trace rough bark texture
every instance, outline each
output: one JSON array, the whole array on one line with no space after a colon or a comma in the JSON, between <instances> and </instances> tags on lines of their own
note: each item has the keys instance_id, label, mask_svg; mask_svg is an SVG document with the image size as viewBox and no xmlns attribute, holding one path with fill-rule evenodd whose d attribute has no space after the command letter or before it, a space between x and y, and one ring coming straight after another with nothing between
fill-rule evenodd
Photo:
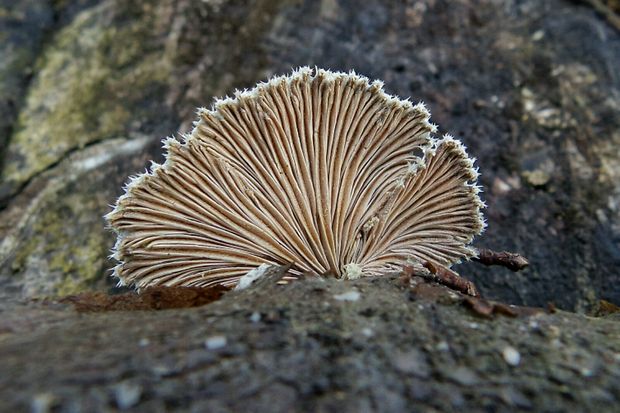
<instances>
[{"instance_id":1,"label":"rough bark texture","mask_svg":"<svg viewBox=\"0 0 620 413\"><path fill-rule=\"evenodd\" d=\"M110 0L0 2L1 35L0 128L3 161L0 176L0 291L7 297L73 293L90 288L106 288L106 270L113 264L105 258L114 241L101 220L130 174L144 170L149 159L161 159L160 139L191 127L196 107L209 105L213 96L223 95L302 64L338 70L355 70L372 78L385 79L387 92L426 102L440 130L460 137L479 160L487 204L488 230L477 242L482 246L521 252L532 261L528 270L516 275L506 270L465 265L458 270L473 277L485 295L517 304L544 305L551 300L563 309L586 310L600 298L619 302L620 224L619 85L620 35L607 20L584 2L555 1L454 1L432 0L409 2L292 1L206 2L155 0L132 2Z\"/></svg>"},{"instance_id":2,"label":"rough bark texture","mask_svg":"<svg viewBox=\"0 0 620 413\"><path fill-rule=\"evenodd\" d=\"M337 1L43 0L0 1L0 411L107 411L116 409L210 411L401 411L409 409L444 411L612 411L620 401L620 328L616 318L596 319L565 312L517 317L480 318L447 292L437 302L424 297L438 295L420 286L414 294L391 277L347 283L311 280L232 294L205 307L154 312L77 313L67 305L42 305L27 298L113 288L107 256L114 241L101 218L111 207L128 175L144 170L150 159L161 160L161 138L190 130L197 106L208 106L213 98L303 65L356 72L385 81L387 92L426 102L441 131L462 138L481 170L489 227L477 246L522 253L531 263L522 273L468 262L454 269L474 281L485 297L514 304L544 306L551 301L564 310L584 312L600 299L620 304L620 35L609 16L618 10L616 2L512 0ZM494 313L493 305L469 303L478 313ZM593 3L610 5L607 14L595 11Z\"/></svg>"},{"instance_id":3,"label":"rough bark texture","mask_svg":"<svg viewBox=\"0 0 620 413\"><path fill-rule=\"evenodd\" d=\"M93 412L129 409L152 412L169 411L209 412L244 411L253 412L326 411L350 412L455 411L613 411L620 399L620 322L560 312L551 315L541 310L514 318L499 316L489 319L478 317L461 305L461 297L443 287L434 287L418 279L414 288L403 286L397 275L351 282L309 279L283 286L270 282L239 292L229 292L218 302L195 309L77 314L70 308L47 306L17 310L4 316L0 324L0 411L27 411Z\"/></svg>"}]
</instances>

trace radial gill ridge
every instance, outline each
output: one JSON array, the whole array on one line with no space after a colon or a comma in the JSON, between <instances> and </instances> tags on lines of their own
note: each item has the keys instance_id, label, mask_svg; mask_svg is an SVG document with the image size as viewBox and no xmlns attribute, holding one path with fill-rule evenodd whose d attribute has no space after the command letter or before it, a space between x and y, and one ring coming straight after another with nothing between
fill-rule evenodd
<instances>
[{"instance_id":1,"label":"radial gill ridge","mask_svg":"<svg viewBox=\"0 0 620 413\"><path fill-rule=\"evenodd\" d=\"M202 109L194 130L181 141L171 138L164 140L167 161L162 165L153 164L150 171L132 179L106 219L119 236L113 255L119 262L114 271L121 283L143 287L154 285L185 286L234 285L243 274L264 263L283 264L292 263L291 275L309 272L348 278L377 275L411 260L428 261L448 266L475 253L468 245L484 228L476 171L462 144L449 136L437 139L430 135L436 130L425 107L384 93L382 83L354 74L301 68L289 75L277 77L248 91L239 91L231 98L217 100L211 110Z\"/></svg>"}]
</instances>

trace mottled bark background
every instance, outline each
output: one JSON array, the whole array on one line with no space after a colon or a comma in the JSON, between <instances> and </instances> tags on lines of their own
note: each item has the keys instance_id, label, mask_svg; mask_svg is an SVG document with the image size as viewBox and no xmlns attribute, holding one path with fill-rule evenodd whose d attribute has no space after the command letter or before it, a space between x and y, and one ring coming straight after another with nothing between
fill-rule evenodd
<instances>
[{"instance_id":1,"label":"mottled bark background","mask_svg":"<svg viewBox=\"0 0 620 413\"><path fill-rule=\"evenodd\" d=\"M356 72L385 81L387 92L426 102L441 133L450 133L463 140L478 161L487 204L488 231L475 242L481 246L519 251L531 259L531 269L518 275L464 264L457 269L475 279L486 295L517 304L542 305L551 300L564 309L585 310L600 298L620 302L620 91L620 35L612 25L586 3L563 1L366 1L361 3L344 1L168 1L4 0L1 12L0 142L2 146L2 172L0 176L0 284L4 293L26 297L73 292L113 285L104 275L112 264L106 257L114 239L101 220L129 175L145 170L150 159L161 159L160 139L191 129L197 107L210 105L214 98L304 65Z\"/></svg>"},{"instance_id":2,"label":"mottled bark background","mask_svg":"<svg viewBox=\"0 0 620 413\"><path fill-rule=\"evenodd\" d=\"M18 350L28 343L44 353L47 342L71 347L78 343L60 340L46 329L63 317L64 332L78 339L83 328L101 331L111 325L111 343L122 342L123 327L138 339L139 322L129 322L130 314L110 313L100 318L82 318L67 309L36 319L40 305L25 300L92 290L111 291L115 287L107 272L113 264L107 257L115 239L102 220L130 175L144 171L150 159L161 160L161 138L190 130L198 106L210 106L214 98L304 65L355 72L385 81L386 92L426 103L440 132L460 138L478 161L487 209L488 230L474 242L479 246L520 252L531 260L530 268L519 273L467 263L454 268L477 283L485 297L516 305L545 306L551 301L560 309L582 313L592 311L602 299L620 304L620 30L618 1L459 0L387 1L310 0L212 1L168 0L0 0L0 311L11 323L0 326L0 343L15 352L2 368L17 368L29 358ZM308 344L293 337L304 329L298 326L282 351L313 353L341 348L342 354L322 354L329 360L348 357L349 329L335 326L335 343L326 334ZM616 391L606 390L601 400L618 401L618 342L611 350L598 342L587 356L614 370ZM139 315L163 329L157 318L201 321L198 312ZM523 388L516 396L501 396L516 408L538 407ZM20 402L69 408L61 396L45 399L37 399L28 392ZM418 330L402 327L403 351L424 351L422 340L406 341ZM352 389L328 380L315 391L335 397ZM288 385L299 378L278 382L285 397L298 398L311 391ZM580 325L589 344L587 318L568 314L565 322ZM444 377L432 368L415 381L441 383ZM405 404L418 399L393 383L392 390ZM484 342L473 329L476 345L465 349L461 355L484 350ZM447 306L448 317L471 317L464 308ZM132 349L115 344L130 367ZM42 320L33 333L18 321ZM227 297L218 303L234 313L235 299ZM248 350L239 358L258 357L258 364L272 362ZM608 321L605 328L617 340L617 322ZM377 361L374 379L368 383L379 383L383 373ZM422 321L444 316L420 310ZM391 402L368 399L372 410ZM446 411L460 405L447 403L430 407ZM306 305L320 305L322 299L308 296ZM380 294L371 292L373 306L379 308ZM140 400L162 395L140 391ZM494 334L492 324L482 329L491 338ZM480 383L466 374L459 381ZM376 344L392 355L392 347ZM302 363L289 360L286 369ZM230 390L233 376L221 390ZM140 389L150 388L137 378ZM235 405L223 400L222 409ZM351 362L360 367L364 357ZM259 389L248 400L258 400ZM103 395L92 399L108 403ZM182 323L175 332L191 326Z\"/></svg>"}]
</instances>

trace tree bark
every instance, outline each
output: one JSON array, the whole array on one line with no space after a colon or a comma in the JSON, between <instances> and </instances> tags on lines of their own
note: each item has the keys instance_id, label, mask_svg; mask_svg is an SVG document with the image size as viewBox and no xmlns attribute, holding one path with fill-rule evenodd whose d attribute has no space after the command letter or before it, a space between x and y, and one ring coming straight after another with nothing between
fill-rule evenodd
<instances>
[{"instance_id":1,"label":"tree bark","mask_svg":"<svg viewBox=\"0 0 620 413\"><path fill-rule=\"evenodd\" d=\"M97 411L133 408L137 411L226 411L286 412L290 411L389 412L412 411L612 411L620 397L620 324L610 319L599 319L558 311L552 314L542 310L511 307L516 317L494 315L485 319L464 305L464 295L418 277L389 276L345 282L334 279L304 279L281 286L274 281L282 276L276 272L272 283L267 279L242 291L227 292L221 300L202 307L160 311L119 311L100 313L78 313L68 304L29 305L5 312L0 324L0 411Z\"/></svg>"}]
</instances>

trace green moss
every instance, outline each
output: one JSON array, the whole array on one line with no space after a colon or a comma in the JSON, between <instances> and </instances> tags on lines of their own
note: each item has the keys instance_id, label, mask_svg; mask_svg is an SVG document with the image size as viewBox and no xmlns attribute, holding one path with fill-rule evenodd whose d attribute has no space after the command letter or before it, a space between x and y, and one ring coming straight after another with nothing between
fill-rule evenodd
<instances>
[{"instance_id":1,"label":"green moss","mask_svg":"<svg viewBox=\"0 0 620 413\"><path fill-rule=\"evenodd\" d=\"M103 139L126 134L132 121L147 116L147 108L143 108L145 99L155 90L160 90L166 82L170 69L161 49L157 47L153 10L138 11L135 19L117 23L108 17L105 8L97 7L83 12L68 26L60 31L36 65L36 76L18 120L16 130L11 139L3 179L17 186L58 161L69 151Z\"/></svg>"},{"instance_id":2,"label":"green moss","mask_svg":"<svg viewBox=\"0 0 620 413\"><path fill-rule=\"evenodd\" d=\"M101 200L91 194L78 193L69 195L61 193L47 204L41 214L33 225L27 241L20 247L19 252L13 261L12 268L16 273L26 270L42 270L35 264L29 263L29 258L34 256L39 257L47 264L46 272L50 274L48 282L52 284L49 289L60 295L72 294L91 288L104 281L103 271L107 254L108 243L101 220L100 215L92 212L100 209Z\"/></svg>"},{"instance_id":3,"label":"green moss","mask_svg":"<svg viewBox=\"0 0 620 413\"><path fill-rule=\"evenodd\" d=\"M101 247L106 245L103 239L100 228L95 233L91 235L85 244L81 245L74 245L70 253L56 254L50 264L50 270L54 270L57 264L63 273L62 281L56 284L55 289L59 295L73 294L90 288L99 281L103 279L102 273L103 261L107 251Z\"/></svg>"},{"instance_id":4,"label":"green moss","mask_svg":"<svg viewBox=\"0 0 620 413\"><path fill-rule=\"evenodd\" d=\"M14 258L11 264L11 270L15 273L20 273L27 265L27 261L28 257L32 256L36 249L37 243L30 239L28 241L21 245L18 249Z\"/></svg>"},{"instance_id":5,"label":"green moss","mask_svg":"<svg viewBox=\"0 0 620 413\"><path fill-rule=\"evenodd\" d=\"M172 65L164 46L169 22L156 6L157 2L147 0L142 2L101 3L80 13L66 26L54 34L34 65L34 77L16 123L6 153L6 163L0 179L0 185L14 192L24 183L64 159L70 151L111 138L132 136L132 131L144 131L161 122L164 92L167 88ZM105 178L94 171L76 182L69 176L66 183L56 191L45 193L39 209L27 213L33 215L23 230L10 265L16 280L21 280L29 291L57 294L70 294L86 289L105 285L105 268L113 236L105 231L102 217L112 199L101 190L101 183ZM16 54L11 64L25 64L26 59ZM58 0L54 7L63 8L66 1Z\"/></svg>"}]
</instances>

